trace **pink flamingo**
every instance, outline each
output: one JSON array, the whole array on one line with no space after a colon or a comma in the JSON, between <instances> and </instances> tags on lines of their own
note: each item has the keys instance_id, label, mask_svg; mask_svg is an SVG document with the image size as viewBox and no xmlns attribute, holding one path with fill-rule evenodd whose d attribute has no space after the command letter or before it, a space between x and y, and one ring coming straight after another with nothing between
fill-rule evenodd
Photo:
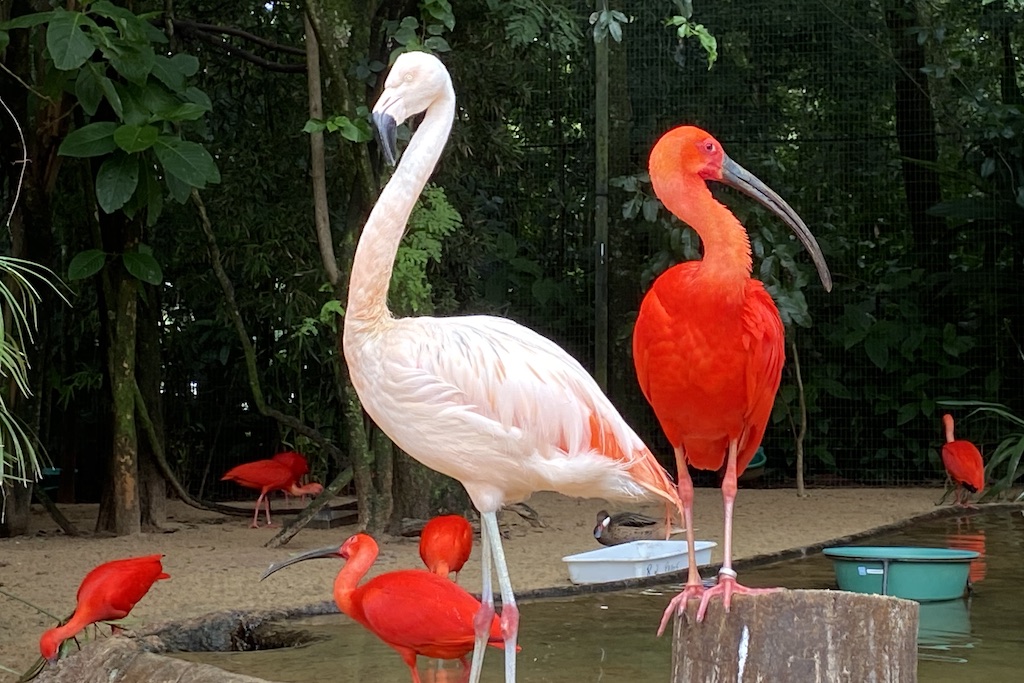
<instances>
[{"instance_id":1,"label":"pink flamingo","mask_svg":"<svg viewBox=\"0 0 1024 683\"><path fill-rule=\"evenodd\" d=\"M461 481L481 516L482 605L475 621L476 638L470 674L470 683L478 683L495 607L490 575L493 564L502 598L501 627L505 642L505 683L515 681L516 643L519 617L496 517L503 505L523 500L536 490L553 490L569 495L631 500L656 496L681 513L681 504L671 479L639 437L628 426L583 367L556 344L511 320L487 316L394 318L387 306L388 290L397 251L413 206L439 159L455 115L455 96L448 72L436 57L418 51L397 57L372 114L387 160L395 162L397 125L424 111L424 116L394 174L381 193L362 232L353 261L344 326L343 347L352 382L367 413L400 448L425 465Z\"/></svg>"}]
</instances>

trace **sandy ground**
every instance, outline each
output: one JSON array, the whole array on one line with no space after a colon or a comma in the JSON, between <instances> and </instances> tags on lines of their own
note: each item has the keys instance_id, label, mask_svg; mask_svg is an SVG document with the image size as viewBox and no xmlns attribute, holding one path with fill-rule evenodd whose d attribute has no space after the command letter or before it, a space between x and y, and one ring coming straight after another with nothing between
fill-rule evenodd
<instances>
[{"instance_id":1,"label":"sandy ground","mask_svg":"<svg viewBox=\"0 0 1024 683\"><path fill-rule=\"evenodd\" d=\"M277 529L248 529L246 518L222 516L171 502L167 532L126 537L71 538L64 536L42 510L34 511L31 535L0 541L0 683L17 679L2 668L23 671L38 657L38 636L55 622L35 608L66 617L73 609L78 584L91 568L107 560L153 553L165 553L164 567L172 579L157 583L124 622L130 627L228 609L260 609L299 606L330 599L332 581L342 561L305 562L261 584L257 579L267 566L296 552L341 542L355 531L355 527L302 531L284 548L271 550L262 546ZM740 490L735 515L735 551L738 558L813 544L895 522L933 509L942 492L937 489L812 489L808 498L798 498L794 490ZM595 513L604 507L613 512L623 509L599 499L575 499L543 492L528 502L539 513L546 528L533 528L517 515L504 512L501 522L511 530L505 546L516 591L570 585L562 556L599 547L592 535ZM722 505L718 489L697 489L695 511L698 539L722 542ZM389 538L381 540L381 554L372 572L419 566L416 538ZM66 515L81 529L94 528L96 505L62 506ZM479 546L459 578L472 591L480 586ZM658 516L664 508L657 504L630 508ZM720 546L713 555L713 562L721 561Z\"/></svg>"}]
</instances>

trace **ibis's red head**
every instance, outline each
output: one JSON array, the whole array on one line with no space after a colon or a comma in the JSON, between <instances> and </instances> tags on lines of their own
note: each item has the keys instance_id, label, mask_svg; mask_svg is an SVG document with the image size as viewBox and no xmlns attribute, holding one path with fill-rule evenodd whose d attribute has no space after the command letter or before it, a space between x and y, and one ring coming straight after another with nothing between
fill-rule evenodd
<instances>
[{"instance_id":1,"label":"ibis's red head","mask_svg":"<svg viewBox=\"0 0 1024 683\"><path fill-rule=\"evenodd\" d=\"M832 282L830 272L816 240L798 214L780 196L751 173L729 158L718 141L708 132L693 126L680 126L664 134L655 145L650 156L649 167L652 185L660 198L679 196L686 179L714 180L738 189L757 201L778 216L788 225L810 254L826 290L831 290Z\"/></svg>"}]
</instances>

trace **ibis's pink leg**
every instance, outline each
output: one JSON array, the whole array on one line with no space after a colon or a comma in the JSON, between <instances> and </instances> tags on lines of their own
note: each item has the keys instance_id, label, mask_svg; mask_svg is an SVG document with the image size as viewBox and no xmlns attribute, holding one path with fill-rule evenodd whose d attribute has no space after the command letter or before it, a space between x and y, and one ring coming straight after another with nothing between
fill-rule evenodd
<instances>
[{"instance_id":1,"label":"ibis's pink leg","mask_svg":"<svg viewBox=\"0 0 1024 683\"><path fill-rule=\"evenodd\" d=\"M732 522L734 503L737 491L737 477L736 468L738 441L731 441L729 448L726 472L722 487L725 520L723 562L720 570L717 584L704 592L696 617L698 622L703 619L711 599L721 593L724 607L728 613L733 594L755 595L768 593L781 590L777 588L758 589L745 587L736 581L736 573L732 568Z\"/></svg>"},{"instance_id":2,"label":"ibis's pink leg","mask_svg":"<svg viewBox=\"0 0 1024 683\"><path fill-rule=\"evenodd\" d=\"M261 493L255 504L254 513L253 519L251 525L250 523L250 528L259 528L258 521L258 517L260 509L260 503L265 499L265 494Z\"/></svg>"},{"instance_id":3,"label":"ibis's pink leg","mask_svg":"<svg viewBox=\"0 0 1024 683\"><path fill-rule=\"evenodd\" d=\"M695 554L695 542L692 511L694 494L693 484L685 460L685 453L682 447L675 447L675 454L677 466L678 491L684 510L684 524L686 532L688 563L688 572L686 584L682 592L674 597L665 611L657 633L659 637L664 631L670 620L678 612L684 612L689 598L700 597L704 590L696 563Z\"/></svg>"}]
</instances>

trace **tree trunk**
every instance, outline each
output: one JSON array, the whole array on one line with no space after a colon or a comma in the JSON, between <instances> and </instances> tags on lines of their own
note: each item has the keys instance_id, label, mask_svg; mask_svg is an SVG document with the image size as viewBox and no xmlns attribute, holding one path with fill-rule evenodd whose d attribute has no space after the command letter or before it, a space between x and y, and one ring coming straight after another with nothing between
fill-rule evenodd
<instances>
[{"instance_id":1,"label":"tree trunk","mask_svg":"<svg viewBox=\"0 0 1024 683\"><path fill-rule=\"evenodd\" d=\"M30 507L33 484L24 485L19 483L15 483L5 487L4 493L0 498L0 506L2 504L3 520L0 524L0 537L10 537L28 534L30 518Z\"/></svg>"},{"instance_id":2,"label":"tree trunk","mask_svg":"<svg viewBox=\"0 0 1024 683\"><path fill-rule=\"evenodd\" d=\"M165 447L166 443L160 386L162 378L162 369L160 339L161 327L159 289L155 287L146 285L146 296L140 304L140 321L137 334L137 382L157 439ZM148 530L160 529L166 521L167 485L160 471L153 446L148 439L144 438L139 441L139 467L141 526Z\"/></svg>"},{"instance_id":3,"label":"tree trunk","mask_svg":"<svg viewBox=\"0 0 1024 683\"><path fill-rule=\"evenodd\" d=\"M920 71L927 64L924 46L918 43L917 36L907 30L922 25L914 0L890 0L885 13L893 54L898 66L895 75L895 120L898 145L903 158L901 165L909 218L915 243L920 248L930 243L946 229L945 221L926 212L942 200L939 178L935 170L920 165L917 161L936 162L938 157L936 127L927 76Z\"/></svg>"},{"instance_id":4,"label":"tree trunk","mask_svg":"<svg viewBox=\"0 0 1024 683\"><path fill-rule=\"evenodd\" d=\"M138 282L125 268L122 258L114 257L106 267L110 283L111 296L106 297L108 311L101 312L111 320L111 336L108 352L108 369L112 402L112 447L110 458L108 493L104 495L97 521L97 531L108 531L122 536L141 532L138 453L138 444L135 415L135 389ZM109 229L104 240L108 251L116 254L136 250L140 240L141 228L137 221L128 221L119 214L106 217Z\"/></svg>"}]
</instances>

